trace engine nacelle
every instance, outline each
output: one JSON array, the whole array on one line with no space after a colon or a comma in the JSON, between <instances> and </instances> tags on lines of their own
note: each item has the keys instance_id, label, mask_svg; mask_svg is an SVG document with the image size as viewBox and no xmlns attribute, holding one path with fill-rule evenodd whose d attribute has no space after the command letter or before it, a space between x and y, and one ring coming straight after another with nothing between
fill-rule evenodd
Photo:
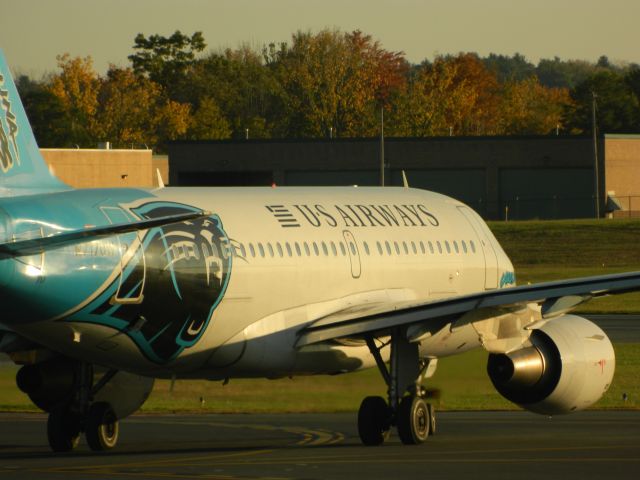
<instances>
[{"instance_id":1,"label":"engine nacelle","mask_svg":"<svg viewBox=\"0 0 640 480\"><path fill-rule=\"evenodd\" d=\"M28 395L34 404L44 411L49 412L58 407L66 405L73 401L75 392L79 383L79 363L65 357L51 360L24 366L17 372L16 381L19 388ZM154 379L120 371L95 394L94 402L109 402L118 419L122 419L138 410L148 397L154 384ZM99 381L100 375L95 375L95 381Z\"/></svg>"},{"instance_id":2,"label":"engine nacelle","mask_svg":"<svg viewBox=\"0 0 640 480\"><path fill-rule=\"evenodd\" d=\"M612 344L604 332L595 324L581 317L570 315L565 315L546 323L539 329L533 331L530 338L531 346L519 349L506 354L490 354L487 369L490 378L497 391L507 399L532 412L547 415L563 414L587 408L600 399L610 386L615 368L615 356Z\"/></svg>"}]
</instances>

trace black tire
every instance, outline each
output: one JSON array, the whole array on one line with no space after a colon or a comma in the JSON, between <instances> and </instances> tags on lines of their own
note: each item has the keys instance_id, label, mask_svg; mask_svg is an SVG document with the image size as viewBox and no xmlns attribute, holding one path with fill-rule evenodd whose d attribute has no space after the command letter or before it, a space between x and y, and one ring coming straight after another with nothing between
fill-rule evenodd
<instances>
[{"instance_id":1,"label":"black tire","mask_svg":"<svg viewBox=\"0 0 640 480\"><path fill-rule=\"evenodd\" d=\"M100 451L112 449L116 446L119 434L119 424L116 416L113 410L109 404L105 402L98 402L91 405L86 421L86 439L89 446L93 451Z\"/></svg>"},{"instance_id":2,"label":"black tire","mask_svg":"<svg viewBox=\"0 0 640 480\"><path fill-rule=\"evenodd\" d=\"M436 426L436 418L435 409L433 405L434 404L428 403L427 405L429 412L429 418L430 422L429 435L435 435L437 429Z\"/></svg>"},{"instance_id":3,"label":"black tire","mask_svg":"<svg viewBox=\"0 0 640 480\"><path fill-rule=\"evenodd\" d=\"M80 437L80 417L70 412L65 408L58 408L49 413L47 424L47 434L49 445L54 452L68 452L77 447Z\"/></svg>"},{"instance_id":4,"label":"black tire","mask_svg":"<svg viewBox=\"0 0 640 480\"><path fill-rule=\"evenodd\" d=\"M358 413L358 433L363 444L367 446L377 446L383 444L389 435L391 414L388 404L382 397L376 396L369 396L364 399L361 404Z\"/></svg>"},{"instance_id":5,"label":"black tire","mask_svg":"<svg viewBox=\"0 0 640 480\"><path fill-rule=\"evenodd\" d=\"M397 413L396 418L398 434L403 444L410 445L422 444L428 438L430 427L429 409L425 401L421 397L413 396L406 396L401 401Z\"/></svg>"}]
</instances>

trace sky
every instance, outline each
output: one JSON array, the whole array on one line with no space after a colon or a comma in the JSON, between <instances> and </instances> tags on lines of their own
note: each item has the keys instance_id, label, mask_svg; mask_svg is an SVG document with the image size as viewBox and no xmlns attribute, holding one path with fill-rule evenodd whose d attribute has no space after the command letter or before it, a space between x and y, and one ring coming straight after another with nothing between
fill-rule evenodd
<instances>
[{"instance_id":1,"label":"sky","mask_svg":"<svg viewBox=\"0 0 640 480\"><path fill-rule=\"evenodd\" d=\"M104 73L110 63L128 67L127 56L132 53L133 40L137 33L169 35L178 29L187 34L202 30L209 49L235 48L244 43L259 48L264 44L291 40L291 34L299 30L316 32L326 28L347 31L358 29L378 40L385 49L404 52L410 62L417 63L441 53L476 52L483 56L492 53L512 55L518 51L535 64L541 58L583 59L595 62L602 55L607 55L611 61L640 63L640 27L640 2L636 0L297 0L0 0L0 45L14 71L36 77L56 70L56 55L67 52L74 56L92 56L97 72Z\"/></svg>"}]
</instances>

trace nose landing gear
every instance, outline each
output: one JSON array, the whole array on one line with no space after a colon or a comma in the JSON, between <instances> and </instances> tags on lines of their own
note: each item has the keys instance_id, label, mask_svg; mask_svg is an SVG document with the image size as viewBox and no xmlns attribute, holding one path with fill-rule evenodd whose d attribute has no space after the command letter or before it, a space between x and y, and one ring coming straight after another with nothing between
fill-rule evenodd
<instances>
[{"instance_id":1,"label":"nose landing gear","mask_svg":"<svg viewBox=\"0 0 640 480\"><path fill-rule=\"evenodd\" d=\"M426 401L426 393L421 384L426 374L429 363L420 360L417 343L408 343L404 329L394 329L391 338L391 349L390 368L388 369L381 356L380 351L385 345L378 347L372 337L367 338L367 344L388 387L388 402L381 397L366 397L361 404L358 414L358 432L363 444L368 446L381 445L389 436L391 427L396 426L401 442L408 445L424 443L429 435L435 434L436 427L435 412L432 404Z\"/></svg>"}]
</instances>

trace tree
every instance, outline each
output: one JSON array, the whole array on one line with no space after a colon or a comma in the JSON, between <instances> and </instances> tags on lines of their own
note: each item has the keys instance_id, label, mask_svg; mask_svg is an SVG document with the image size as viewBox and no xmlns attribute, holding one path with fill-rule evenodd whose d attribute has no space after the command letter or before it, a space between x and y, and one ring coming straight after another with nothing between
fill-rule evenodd
<instances>
[{"instance_id":1,"label":"tree","mask_svg":"<svg viewBox=\"0 0 640 480\"><path fill-rule=\"evenodd\" d=\"M191 120L188 132L188 137L192 139L199 140L227 139L231 137L232 131L228 121L214 99L208 97L201 99L199 107L196 111Z\"/></svg>"},{"instance_id":2,"label":"tree","mask_svg":"<svg viewBox=\"0 0 640 480\"><path fill-rule=\"evenodd\" d=\"M499 82L516 81L521 81L529 78L535 74L535 66L531 63L521 54L515 53L512 57L492 53L487 57L483 58L482 61L487 68L496 74Z\"/></svg>"},{"instance_id":3,"label":"tree","mask_svg":"<svg viewBox=\"0 0 640 480\"><path fill-rule=\"evenodd\" d=\"M166 98L160 85L147 78L136 76L132 70L119 68L112 65L101 83L97 116L100 127L100 139L119 145L142 144L157 146L167 140L173 140L185 135L190 121L190 106L177 103Z\"/></svg>"},{"instance_id":4,"label":"tree","mask_svg":"<svg viewBox=\"0 0 640 480\"><path fill-rule=\"evenodd\" d=\"M540 82L544 86L554 88L573 88L595 73L596 67L592 64L588 62L580 60L573 60L563 61L557 56L552 59L541 59L536 68L536 74Z\"/></svg>"},{"instance_id":5,"label":"tree","mask_svg":"<svg viewBox=\"0 0 640 480\"><path fill-rule=\"evenodd\" d=\"M638 98L631 90L623 75L607 70L596 73L571 90L572 106L566 110L567 125L576 133L587 133L592 131L592 104L593 94L597 94L597 123L599 131L605 133L629 133L640 132L640 107Z\"/></svg>"},{"instance_id":6,"label":"tree","mask_svg":"<svg viewBox=\"0 0 640 480\"><path fill-rule=\"evenodd\" d=\"M499 134L547 134L562 125L562 118L564 110L571 104L568 89L547 88L541 85L535 76L518 82L512 81L503 85L500 111L502 119L502 123Z\"/></svg>"},{"instance_id":7,"label":"tree","mask_svg":"<svg viewBox=\"0 0 640 480\"><path fill-rule=\"evenodd\" d=\"M358 31L346 34L335 30L324 30L314 35L308 32L299 32L293 35L291 45L281 44L279 48L272 47L266 54L267 64L274 72L285 93L284 112L288 122L284 129L285 135L300 137L327 137L331 132L338 136L370 136L378 133L378 107L388 102L392 95L406 83L407 64L401 52L390 52L382 49L379 43Z\"/></svg>"},{"instance_id":8,"label":"tree","mask_svg":"<svg viewBox=\"0 0 640 480\"><path fill-rule=\"evenodd\" d=\"M147 38L141 32L135 37L133 49L137 52L127 57L132 63L134 71L139 75L144 75L165 88L172 93L172 86L182 81L189 66L193 65L196 53L203 51L207 47L201 31L197 31L190 37L177 30L169 37L158 35L151 35Z\"/></svg>"},{"instance_id":9,"label":"tree","mask_svg":"<svg viewBox=\"0 0 640 480\"><path fill-rule=\"evenodd\" d=\"M36 139L39 146L47 148L56 147L61 147L72 144L72 140L69 138L70 124L61 100L48 89L44 81L40 82L34 81L25 75L17 75L16 85Z\"/></svg>"},{"instance_id":10,"label":"tree","mask_svg":"<svg viewBox=\"0 0 640 480\"><path fill-rule=\"evenodd\" d=\"M93 69L93 63L91 57L82 58L78 57L72 58L67 54L57 56L58 65L62 72L52 77L47 90L58 99L64 110L69 129L68 139L70 143L84 147L93 146L99 126L96 120L96 113L98 106L98 95L100 83L97 73Z\"/></svg>"}]
</instances>

